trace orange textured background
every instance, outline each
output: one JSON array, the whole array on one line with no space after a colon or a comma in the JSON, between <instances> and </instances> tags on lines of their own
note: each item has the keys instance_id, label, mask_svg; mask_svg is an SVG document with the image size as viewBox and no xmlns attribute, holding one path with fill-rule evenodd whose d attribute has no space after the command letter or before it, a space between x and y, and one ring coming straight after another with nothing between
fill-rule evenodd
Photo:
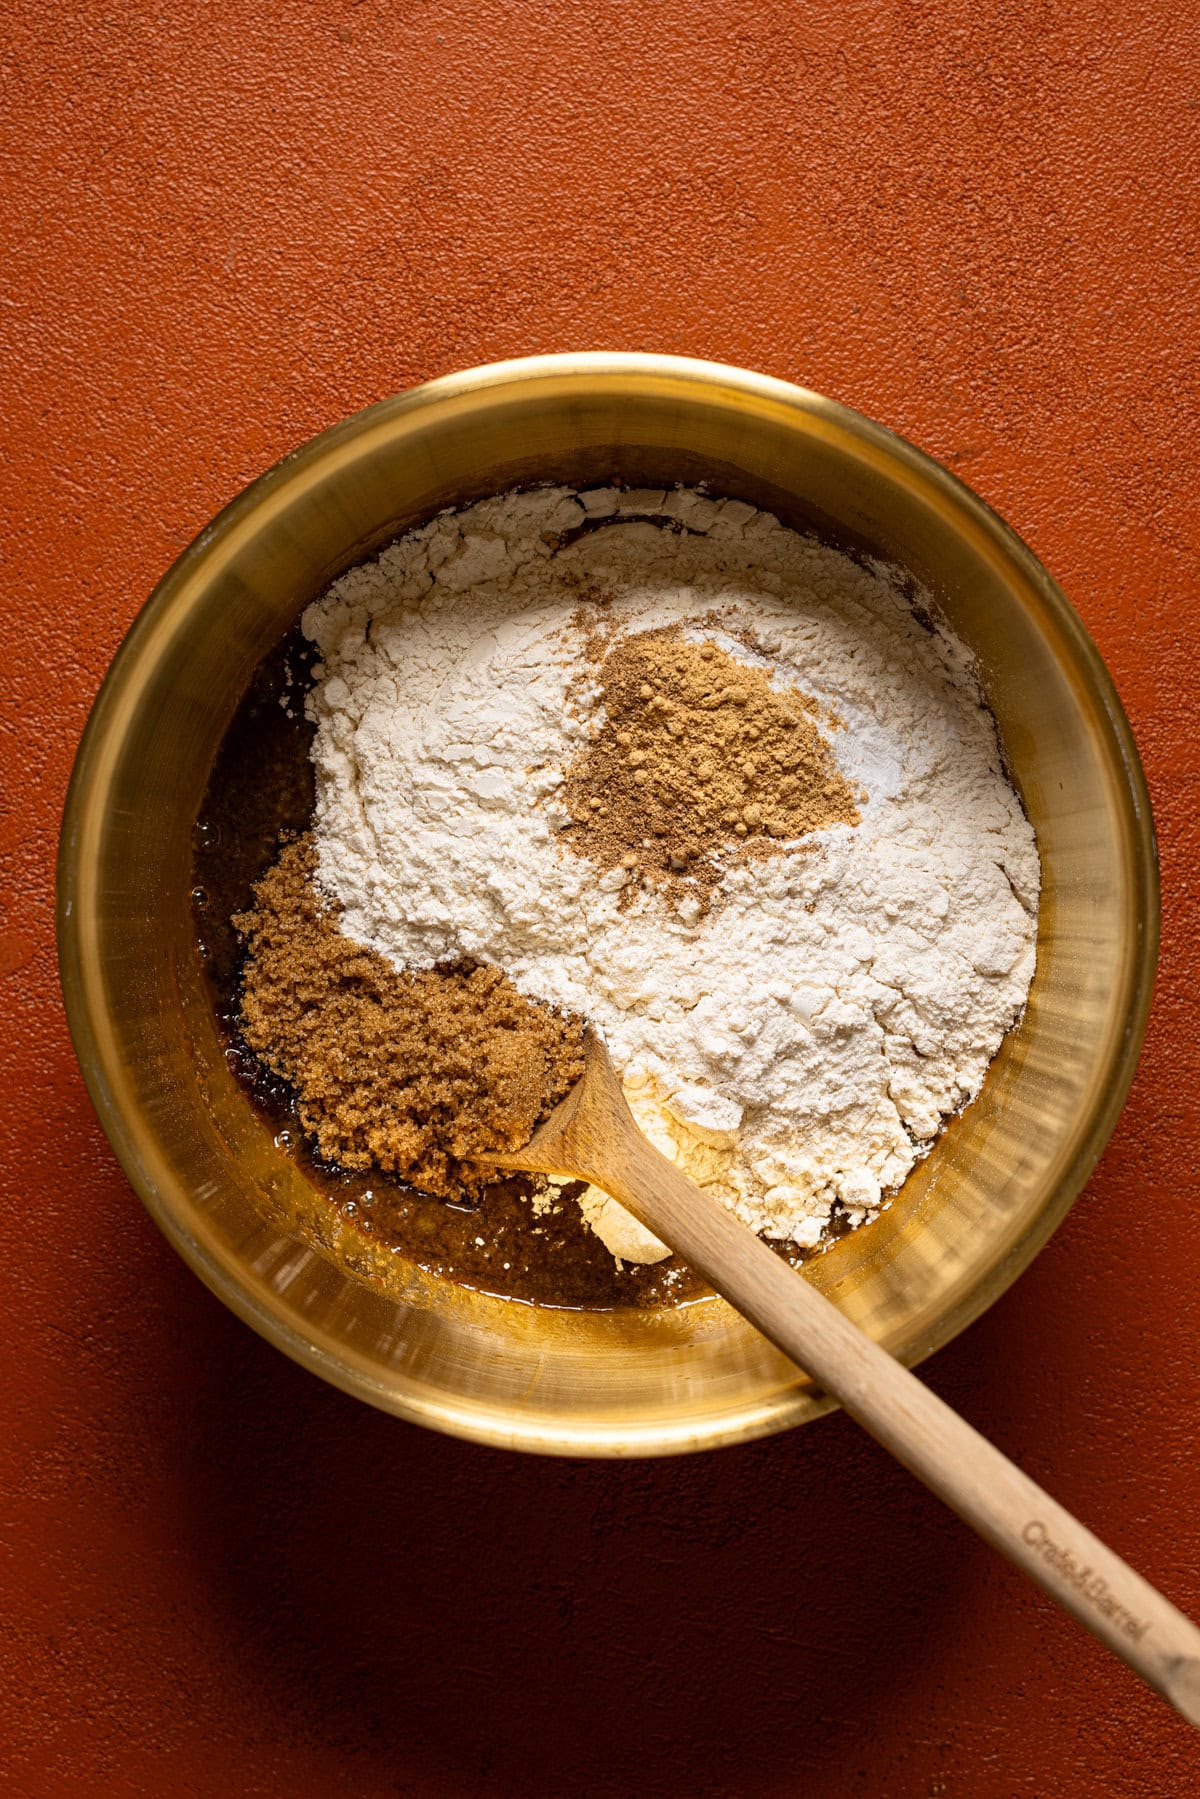
<instances>
[{"instance_id":1,"label":"orange textured background","mask_svg":"<svg viewBox=\"0 0 1200 1799\"><path fill-rule=\"evenodd\" d=\"M0 1671L7 1790L20 1795L182 1795L729 1796L1184 1799L1200 1790L1200 1740L839 1417L782 1438L681 1463L590 1465L523 1460L423 1434L327 1390L237 1324L170 1253L128 1190L85 1098L61 1014L51 936L52 857L64 786L91 696L134 613L170 560L240 485L319 428L398 387L494 357L581 347L665 350L723 359L808 383L896 427L957 470L1024 534L1076 601L1116 676L1146 760L1161 833L1166 911L1160 982L1142 1068L1110 1151L1067 1223L1018 1287L927 1369L933 1384L1179 1603L1200 1614L1197 932L1198 362L1196 11L1173 0L995 0L975 12L955 0L598 0L297 0L41 5L12 0L0 30L6 244L0 262L4 366L0 1083L5 1135Z\"/></svg>"}]
</instances>

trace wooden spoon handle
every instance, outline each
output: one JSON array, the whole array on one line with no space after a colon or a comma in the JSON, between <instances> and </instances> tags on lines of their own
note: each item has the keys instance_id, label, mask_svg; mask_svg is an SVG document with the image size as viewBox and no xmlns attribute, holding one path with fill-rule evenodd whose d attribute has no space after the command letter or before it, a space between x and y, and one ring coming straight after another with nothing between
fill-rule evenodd
<instances>
[{"instance_id":1,"label":"wooden spoon handle","mask_svg":"<svg viewBox=\"0 0 1200 1799\"><path fill-rule=\"evenodd\" d=\"M707 1195L640 1136L629 1131L607 1159L602 1185L707 1278L742 1314L811 1376L906 1467L1170 1702L1194 1726L1200 1728L1200 1630L894 1358L850 1322L828 1299L787 1265L721 1204Z\"/></svg>"}]
</instances>

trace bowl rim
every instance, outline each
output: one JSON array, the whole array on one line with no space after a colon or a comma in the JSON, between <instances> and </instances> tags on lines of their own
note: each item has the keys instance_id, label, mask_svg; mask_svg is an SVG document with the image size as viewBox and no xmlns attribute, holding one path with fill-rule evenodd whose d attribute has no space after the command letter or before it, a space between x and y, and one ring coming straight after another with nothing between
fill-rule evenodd
<instances>
[{"instance_id":1,"label":"bowl rim","mask_svg":"<svg viewBox=\"0 0 1200 1799\"><path fill-rule=\"evenodd\" d=\"M1121 773L1120 795L1132 856L1139 938L1130 960L1126 1024L1101 1104L1058 1186L1005 1256L925 1333L896 1352L913 1367L962 1331L1008 1289L1061 1223L1101 1156L1127 1098L1146 1032L1160 940L1160 876L1150 797L1135 739L1112 678L1075 607L1019 534L960 478L906 438L855 409L797 384L713 361L643 352L588 351L515 358L461 370L392 394L337 421L288 453L243 488L207 523L160 577L127 629L100 684L79 742L64 803L56 863L56 931L60 980L68 1026L88 1094L126 1176L159 1229L210 1290L266 1340L334 1385L393 1414L475 1442L548 1454L620 1456L682 1453L750 1440L835 1408L833 1401L790 1390L679 1424L561 1427L553 1429L449 1401L435 1404L393 1392L364 1368L315 1344L259 1300L198 1241L163 1199L111 1089L81 952L81 919L90 897L82 881L78 853L82 824L99 780L130 676L180 587L191 581L209 553L285 486L306 480L344 444L415 411L497 387L527 386L563 378L668 378L694 388L717 388L824 420L918 475L1015 562L1063 634L1104 716Z\"/></svg>"}]
</instances>

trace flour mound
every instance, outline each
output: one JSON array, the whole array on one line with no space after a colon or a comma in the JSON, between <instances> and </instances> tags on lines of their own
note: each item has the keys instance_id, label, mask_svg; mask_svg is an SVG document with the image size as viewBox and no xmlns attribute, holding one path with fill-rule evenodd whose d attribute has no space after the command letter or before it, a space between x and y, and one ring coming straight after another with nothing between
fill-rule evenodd
<instances>
[{"instance_id":1,"label":"flour mound","mask_svg":"<svg viewBox=\"0 0 1200 1799\"><path fill-rule=\"evenodd\" d=\"M307 705L316 727L318 881L341 908L341 930L408 970L464 958L499 964L522 993L591 1020L603 1035L639 1121L657 1144L761 1233L807 1246L819 1242L836 1206L859 1223L900 1183L949 1115L973 1098L1005 1033L1021 1012L1033 973L1040 872L1032 830L1002 769L995 729L962 646L915 611L887 569L856 563L743 504L695 493L549 489L500 496L436 518L342 578L303 617L321 657ZM602 726L588 684L586 644L601 619L608 634L673 628L761 668L839 721L827 740L838 767L860 797L858 821L811 833L752 861L731 850L706 908L682 886L669 894L639 885L626 867L596 867L570 843L566 773ZM663 1246L622 1226L620 1254L654 1258ZM600 1228L620 1210L589 1195L583 1210Z\"/></svg>"}]
</instances>

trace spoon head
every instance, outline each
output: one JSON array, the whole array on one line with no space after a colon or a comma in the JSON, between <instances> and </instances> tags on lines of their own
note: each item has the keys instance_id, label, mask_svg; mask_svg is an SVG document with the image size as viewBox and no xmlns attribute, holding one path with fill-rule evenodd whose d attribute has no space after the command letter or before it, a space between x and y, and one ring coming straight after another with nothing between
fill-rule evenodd
<instances>
[{"instance_id":1,"label":"spoon head","mask_svg":"<svg viewBox=\"0 0 1200 1799\"><path fill-rule=\"evenodd\" d=\"M611 1167L613 1151L628 1133L637 1131L603 1041L591 1026L584 1037L584 1072L566 1096L546 1117L523 1148L477 1157L483 1165L508 1170L562 1175L603 1185L605 1171Z\"/></svg>"}]
</instances>

